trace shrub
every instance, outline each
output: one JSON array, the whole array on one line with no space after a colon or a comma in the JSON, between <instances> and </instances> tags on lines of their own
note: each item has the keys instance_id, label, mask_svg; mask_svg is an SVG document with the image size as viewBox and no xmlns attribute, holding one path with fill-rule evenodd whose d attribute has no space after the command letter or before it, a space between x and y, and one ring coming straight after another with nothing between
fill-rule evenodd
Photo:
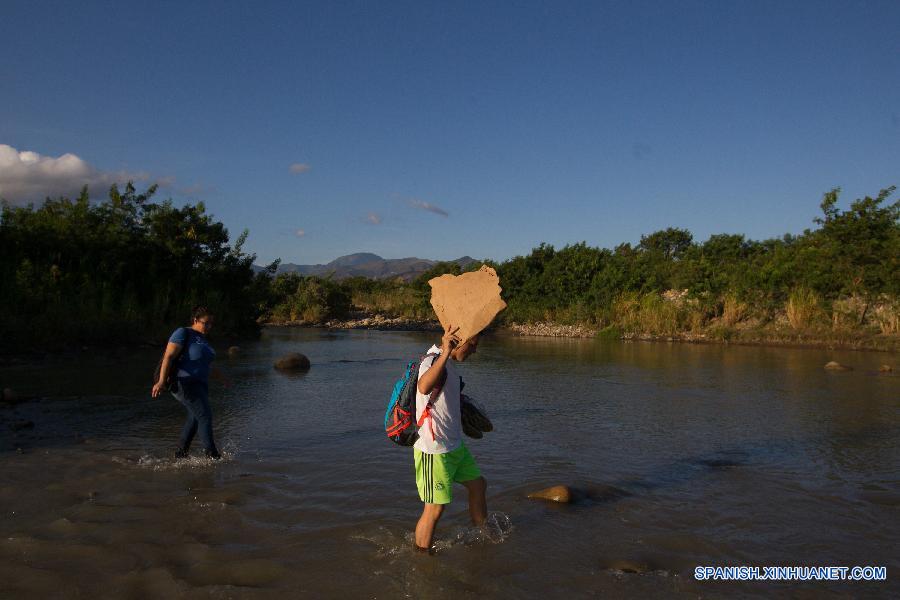
<instances>
[{"instance_id":1,"label":"shrub","mask_svg":"<svg viewBox=\"0 0 900 600\"><path fill-rule=\"evenodd\" d=\"M596 337L603 340L620 340L623 336L623 332L621 328L615 325L610 325L605 327L597 332Z\"/></svg>"}]
</instances>

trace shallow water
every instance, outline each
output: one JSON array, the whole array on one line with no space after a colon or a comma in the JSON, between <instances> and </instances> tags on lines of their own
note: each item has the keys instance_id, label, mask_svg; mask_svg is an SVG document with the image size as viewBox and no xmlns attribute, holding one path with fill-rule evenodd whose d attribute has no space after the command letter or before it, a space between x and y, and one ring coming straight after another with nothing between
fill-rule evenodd
<instances>
[{"instance_id":1,"label":"shallow water","mask_svg":"<svg viewBox=\"0 0 900 600\"><path fill-rule=\"evenodd\" d=\"M169 458L184 416L173 398L150 399L147 378L158 357L146 350L0 369L1 384L44 399L0 409L0 595L7 597L319 597L334 598L769 597L774 594L820 597L889 596L898 592L900 516L900 377L877 373L880 363L897 363L897 355L774 348L489 337L461 368L470 394L486 405L496 430L468 443L487 479L491 525L483 532L469 527L462 488L440 524L434 557L411 552L411 531L420 509L413 478L411 451L390 444L381 427L387 397L406 360L424 353L434 336L421 333L271 329L234 359L219 359L236 383L228 390L212 386L215 432L226 459L217 464L198 457L176 462ZM830 583L696 582L692 575L695 565L886 565L888 582ZM525 498L531 490L557 484L572 485L578 495L573 505L553 505ZM270 367L279 355L294 350L308 354L314 366L306 375L283 375ZM830 359L855 366L852 372L830 373L821 368ZM18 419L33 420L35 428L13 431L8 425Z\"/></svg>"}]
</instances>

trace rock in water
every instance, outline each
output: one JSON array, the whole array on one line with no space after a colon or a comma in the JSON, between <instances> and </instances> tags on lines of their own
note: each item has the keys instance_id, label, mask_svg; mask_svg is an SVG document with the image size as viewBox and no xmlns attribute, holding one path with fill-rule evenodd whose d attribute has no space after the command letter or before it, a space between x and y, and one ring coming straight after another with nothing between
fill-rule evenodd
<instances>
[{"instance_id":1,"label":"rock in water","mask_svg":"<svg viewBox=\"0 0 900 600\"><path fill-rule=\"evenodd\" d=\"M235 357L239 355L241 351L240 347L236 346L232 346L228 348L228 356L231 357Z\"/></svg>"},{"instance_id":2,"label":"rock in water","mask_svg":"<svg viewBox=\"0 0 900 600\"><path fill-rule=\"evenodd\" d=\"M893 371L893 369L890 365L884 364L879 367L879 371L884 373L888 373Z\"/></svg>"},{"instance_id":3,"label":"rock in water","mask_svg":"<svg viewBox=\"0 0 900 600\"><path fill-rule=\"evenodd\" d=\"M827 370L844 371L848 371L852 370L852 368L835 361L830 361L823 367Z\"/></svg>"},{"instance_id":4,"label":"rock in water","mask_svg":"<svg viewBox=\"0 0 900 600\"><path fill-rule=\"evenodd\" d=\"M567 503L571 502L572 496L570 489L566 486L562 485L558 485L528 494L528 498L547 500L560 503Z\"/></svg>"},{"instance_id":5,"label":"rock in water","mask_svg":"<svg viewBox=\"0 0 900 600\"><path fill-rule=\"evenodd\" d=\"M10 428L15 431L19 431L27 429L34 429L35 425L32 421L24 419L17 419L9 424Z\"/></svg>"},{"instance_id":6,"label":"rock in water","mask_svg":"<svg viewBox=\"0 0 900 600\"><path fill-rule=\"evenodd\" d=\"M639 561L624 559L616 559L603 562L603 567L607 569L618 571L628 574L639 574L648 572L650 570L649 566Z\"/></svg>"},{"instance_id":7,"label":"rock in water","mask_svg":"<svg viewBox=\"0 0 900 600\"><path fill-rule=\"evenodd\" d=\"M305 355L298 353L288 353L275 362L274 368L285 371L307 371L310 367L310 361Z\"/></svg>"}]
</instances>

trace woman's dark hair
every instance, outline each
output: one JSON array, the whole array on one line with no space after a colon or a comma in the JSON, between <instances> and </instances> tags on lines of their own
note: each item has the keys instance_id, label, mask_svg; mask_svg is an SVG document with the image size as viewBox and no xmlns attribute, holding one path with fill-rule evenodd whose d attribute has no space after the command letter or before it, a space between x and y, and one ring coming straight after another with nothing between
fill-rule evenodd
<instances>
[{"instance_id":1,"label":"woman's dark hair","mask_svg":"<svg viewBox=\"0 0 900 600\"><path fill-rule=\"evenodd\" d=\"M205 317L212 317L213 315L211 311L207 307L203 305L197 305L192 310L192 323L197 321Z\"/></svg>"}]
</instances>

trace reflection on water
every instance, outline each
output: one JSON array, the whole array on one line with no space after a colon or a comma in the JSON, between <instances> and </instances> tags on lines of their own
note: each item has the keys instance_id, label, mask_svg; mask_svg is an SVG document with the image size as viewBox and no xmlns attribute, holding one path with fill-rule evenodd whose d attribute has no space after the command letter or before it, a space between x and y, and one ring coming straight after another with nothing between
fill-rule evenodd
<instances>
[{"instance_id":1,"label":"reflection on water","mask_svg":"<svg viewBox=\"0 0 900 600\"><path fill-rule=\"evenodd\" d=\"M9 597L70 595L128 597L395 597L432 598L737 595L766 597L788 589L817 597L896 593L892 583L695 583L692 569L699 565L884 565L890 574L899 566L894 547L900 536L898 377L878 374L878 365L896 356L773 348L601 342L489 336L461 370L471 395L487 406L496 430L469 444L488 480L489 528L472 529L460 493L440 524L435 557L412 553L411 530L419 512L410 451L388 443L380 426L387 398L406 361L421 354L434 339L418 333L278 329L243 347L240 357L220 360L237 384L228 390L213 388L214 426L226 459L170 459L184 415L174 398L150 399L147 372L157 359L154 352L138 351L0 369L3 385L43 399L0 409L0 593ZM305 376L288 377L270 368L288 350L306 353L314 366ZM568 506L526 499L531 490L557 484L572 486L576 500ZM830 359L852 364L853 372L829 373L821 368ZM33 421L34 429L11 430L13 420Z\"/></svg>"}]
</instances>

